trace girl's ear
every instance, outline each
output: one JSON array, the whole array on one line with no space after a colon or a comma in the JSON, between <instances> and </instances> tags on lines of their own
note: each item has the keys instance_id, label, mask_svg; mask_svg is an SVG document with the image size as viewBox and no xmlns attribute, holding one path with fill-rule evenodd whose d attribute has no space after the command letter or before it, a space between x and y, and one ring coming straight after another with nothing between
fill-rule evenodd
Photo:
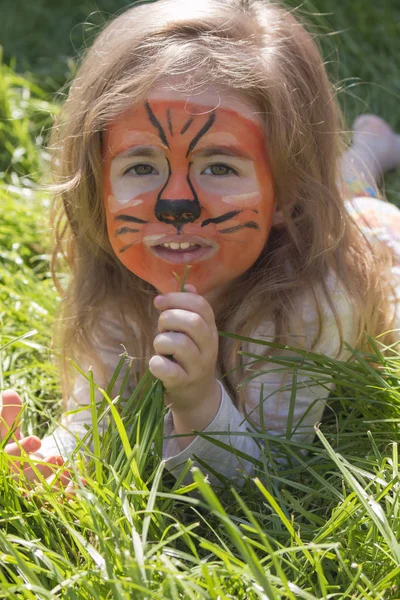
<instances>
[{"instance_id":1,"label":"girl's ear","mask_svg":"<svg viewBox=\"0 0 400 600\"><path fill-rule=\"evenodd\" d=\"M272 220L272 225L273 227L278 226L278 227L283 225L285 221L284 216L282 212L276 204L275 207L274 212Z\"/></svg>"}]
</instances>

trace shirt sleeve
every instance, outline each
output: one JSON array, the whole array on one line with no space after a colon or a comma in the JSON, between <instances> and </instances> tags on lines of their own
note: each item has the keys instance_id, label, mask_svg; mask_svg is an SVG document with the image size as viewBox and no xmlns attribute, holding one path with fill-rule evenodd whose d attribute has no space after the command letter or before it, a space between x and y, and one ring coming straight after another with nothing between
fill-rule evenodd
<instances>
[{"instance_id":1,"label":"shirt sleeve","mask_svg":"<svg viewBox=\"0 0 400 600\"><path fill-rule=\"evenodd\" d=\"M394 329L393 333L396 341L400 341L400 209L392 203L381 199L366 197L357 197L346 203L346 207L349 214L373 247L385 246L391 250L393 258L393 263L391 271L391 278L393 289L393 294L389 299L394 311Z\"/></svg>"},{"instance_id":2,"label":"shirt sleeve","mask_svg":"<svg viewBox=\"0 0 400 600\"><path fill-rule=\"evenodd\" d=\"M303 444L311 444L315 436L315 425L321 422L327 399L334 386L328 373L314 373L306 366L301 354L288 348L277 352L262 365L257 365L258 373L247 385L247 413L259 424L262 413L264 429L270 435L284 437ZM343 361L350 359L351 352L346 345L354 346L357 336L358 324L353 305L344 288L334 273L330 271L325 280L325 285L333 305L328 302L321 286L313 291L309 291L295 300L288 346ZM261 330L255 334L255 338L273 340ZM252 343L250 351L260 354L261 347ZM262 397L260 408L260 393ZM249 371L251 377L251 367Z\"/></svg>"},{"instance_id":3,"label":"shirt sleeve","mask_svg":"<svg viewBox=\"0 0 400 600\"><path fill-rule=\"evenodd\" d=\"M163 457L166 462L166 466L177 478L185 466L188 459L192 459L195 465L200 467L208 476L210 482L214 484L220 484L220 479L214 473L221 474L230 480L241 479L243 471L253 473L253 463L242 457L242 453L256 460L260 454L260 450L252 435L254 431L243 415L238 411L221 382L218 381L222 391L219 409L213 420L202 432L208 439L198 435L184 450L180 450L177 440L174 436L174 427L172 415L170 411L166 415L164 427L164 436ZM219 447L211 440L222 441L228 448ZM211 469L204 468L196 459L198 458ZM189 474L185 480L187 484L190 480Z\"/></svg>"},{"instance_id":4,"label":"shirt sleeve","mask_svg":"<svg viewBox=\"0 0 400 600\"><path fill-rule=\"evenodd\" d=\"M92 425L92 415L90 405L90 385L87 379L81 374L77 372L74 379L74 385L72 395L67 399L66 411L62 416L60 422L52 433L42 438L42 444L40 449L36 454L44 458L53 455L60 455L67 459L76 449L78 441L84 439ZM79 365L83 372L93 371L95 384L105 390L124 350L123 346L124 334L120 325L106 315L103 321L103 334L95 338L95 345L97 349L97 354L91 358L86 356ZM124 374L122 369L113 388L118 390L121 386ZM102 394L96 389L95 396L96 404L102 400ZM108 425L105 419L101 424L103 429ZM110 330L110 336L104 335L106 330Z\"/></svg>"},{"instance_id":5,"label":"shirt sleeve","mask_svg":"<svg viewBox=\"0 0 400 600\"><path fill-rule=\"evenodd\" d=\"M62 415L61 420L52 433L42 438L42 442L40 450L36 453L38 456L47 457L51 455L60 455L66 459L74 452L78 441L84 438L92 424L92 419L91 410L89 405L90 391L90 387L88 382L82 374L76 375L74 388L72 396L67 401L66 412ZM100 395L98 391L96 394L96 401L100 401Z\"/></svg>"},{"instance_id":6,"label":"shirt sleeve","mask_svg":"<svg viewBox=\"0 0 400 600\"><path fill-rule=\"evenodd\" d=\"M392 250L397 265L400 266L400 211L398 207L391 203L382 199L367 197L356 197L346 203L346 209L353 220L358 226L368 240L373 246L378 244L384 244Z\"/></svg>"}]
</instances>

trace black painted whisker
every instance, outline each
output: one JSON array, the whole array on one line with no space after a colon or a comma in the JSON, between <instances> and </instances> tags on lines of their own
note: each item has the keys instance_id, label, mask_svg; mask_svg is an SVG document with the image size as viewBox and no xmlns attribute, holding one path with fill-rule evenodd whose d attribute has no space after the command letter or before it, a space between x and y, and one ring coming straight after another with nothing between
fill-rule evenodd
<instances>
[{"instance_id":1,"label":"black painted whisker","mask_svg":"<svg viewBox=\"0 0 400 600\"><path fill-rule=\"evenodd\" d=\"M244 228L248 228L256 230L260 230L260 228L258 224L253 221L249 221L249 222L235 226L229 228L221 229L223 230L218 230L218 233L232 233Z\"/></svg>"},{"instance_id":2,"label":"black painted whisker","mask_svg":"<svg viewBox=\"0 0 400 600\"><path fill-rule=\"evenodd\" d=\"M123 253L127 250L129 249L136 244L137 244L137 242L133 242L125 246L121 249L120 248L119 253Z\"/></svg>"},{"instance_id":3,"label":"black painted whisker","mask_svg":"<svg viewBox=\"0 0 400 600\"><path fill-rule=\"evenodd\" d=\"M141 231L138 229L136 229L128 227L123 227L117 230L116 231L116 235L122 235L126 233L135 233Z\"/></svg>"},{"instance_id":4,"label":"black painted whisker","mask_svg":"<svg viewBox=\"0 0 400 600\"><path fill-rule=\"evenodd\" d=\"M201 227L204 227L212 223L217 224L228 220L236 216L242 212L242 210L237 210L235 211L231 211L220 216L215 218L211 218L207 219L202 222Z\"/></svg>"},{"instance_id":5,"label":"black painted whisker","mask_svg":"<svg viewBox=\"0 0 400 600\"><path fill-rule=\"evenodd\" d=\"M133 223L145 224L149 222L139 218L129 215L119 215L115 217L115 220L118 221L135 222Z\"/></svg>"}]
</instances>

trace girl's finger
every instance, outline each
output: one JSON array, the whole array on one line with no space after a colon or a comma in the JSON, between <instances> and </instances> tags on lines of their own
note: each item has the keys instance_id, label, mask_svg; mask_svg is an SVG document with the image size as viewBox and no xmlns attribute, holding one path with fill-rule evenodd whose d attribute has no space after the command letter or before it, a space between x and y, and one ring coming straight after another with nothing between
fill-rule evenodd
<instances>
[{"instance_id":1,"label":"girl's finger","mask_svg":"<svg viewBox=\"0 0 400 600\"><path fill-rule=\"evenodd\" d=\"M28 454L36 452L41 447L41 442L39 438L35 436L29 436L22 439L17 442L10 443L5 446L5 452L11 456L21 456L21 453L24 452Z\"/></svg>"},{"instance_id":2,"label":"girl's finger","mask_svg":"<svg viewBox=\"0 0 400 600\"><path fill-rule=\"evenodd\" d=\"M44 461L45 464L41 463L35 465L35 467L28 466L24 471L24 476L31 482L40 481L40 476L44 479L46 479L55 473L55 472L64 462L61 456L51 456Z\"/></svg>"},{"instance_id":3,"label":"girl's finger","mask_svg":"<svg viewBox=\"0 0 400 600\"><path fill-rule=\"evenodd\" d=\"M66 487L64 491L66 497L68 501L74 500L76 496L77 491L79 491L80 487L78 483L74 481L70 480ZM84 485L85 485L85 481L80 478L83 484Z\"/></svg>"},{"instance_id":4,"label":"girl's finger","mask_svg":"<svg viewBox=\"0 0 400 600\"><path fill-rule=\"evenodd\" d=\"M2 393L2 402L0 414L1 414L0 423L0 437L4 438L15 423L18 425L14 434L15 439L19 440L21 436L20 427L20 419L22 412L22 402L18 394L12 390L7 390Z\"/></svg>"},{"instance_id":5,"label":"girl's finger","mask_svg":"<svg viewBox=\"0 0 400 600\"><path fill-rule=\"evenodd\" d=\"M197 367L200 359L201 359L200 350L192 340L185 334L172 331L157 334L153 342L153 346L156 353L168 357L172 356L187 373L193 370L193 367Z\"/></svg>"},{"instance_id":6,"label":"girl's finger","mask_svg":"<svg viewBox=\"0 0 400 600\"><path fill-rule=\"evenodd\" d=\"M168 392L170 391L187 381L187 374L179 364L174 362L163 356L156 355L150 358L149 365L149 369L153 376L161 380Z\"/></svg>"},{"instance_id":7,"label":"girl's finger","mask_svg":"<svg viewBox=\"0 0 400 600\"><path fill-rule=\"evenodd\" d=\"M193 293L197 294L197 288L193 285L189 284L185 284L184 289L185 292Z\"/></svg>"},{"instance_id":8,"label":"girl's finger","mask_svg":"<svg viewBox=\"0 0 400 600\"><path fill-rule=\"evenodd\" d=\"M196 293L186 292L174 292L158 296L154 299L154 304L156 308L162 311L165 311L169 309L180 309L195 313L201 316L210 329L215 329L215 318L213 310L207 300L202 296Z\"/></svg>"},{"instance_id":9,"label":"girl's finger","mask_svg":"<svg viewBox=\"0 0 400 600\"><path fill-rule=\"evenodd\" d=\"M198 348L201 354L208 351L213 343L217 341L218 337L217 331L211 331L201 315L195 312L175 308L166 310L160 315L158 322L158 329L160 333L167 332L178 332L188 335Z\"/></svg>"},{"instance_id":10,"label":"girl's finger","mask_svg":"<svg viewBox=\"0 0 400 600\"><path fill-rule=\"evenodd\" d=\"M63 469L62 471L58 472L54 475L47 478L48 483L52 486L51 488L53 492L58 491L56 492L64 491L68 484L71 480L73 473L71 469Z\"/></svg>"}]
</instances>

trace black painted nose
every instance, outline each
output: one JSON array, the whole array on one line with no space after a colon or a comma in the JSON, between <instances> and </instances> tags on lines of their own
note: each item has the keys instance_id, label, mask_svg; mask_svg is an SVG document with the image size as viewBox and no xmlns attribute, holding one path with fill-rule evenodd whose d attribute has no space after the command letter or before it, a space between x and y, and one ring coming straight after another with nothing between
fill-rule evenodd
<instances>
[{"instance_id":1,"label":"black painted nose","mask_svg":"<svg viewBox=\"0 0 400 600\"><path fill-rule=\"evenodd\" d=\"M190 223L199 218L201 212L201 208L197 199L191 200L170 200L158 199L155 209L155 212L157 219L163 222L173 224L181 224Z\"/></svg>"}]
</instances>

